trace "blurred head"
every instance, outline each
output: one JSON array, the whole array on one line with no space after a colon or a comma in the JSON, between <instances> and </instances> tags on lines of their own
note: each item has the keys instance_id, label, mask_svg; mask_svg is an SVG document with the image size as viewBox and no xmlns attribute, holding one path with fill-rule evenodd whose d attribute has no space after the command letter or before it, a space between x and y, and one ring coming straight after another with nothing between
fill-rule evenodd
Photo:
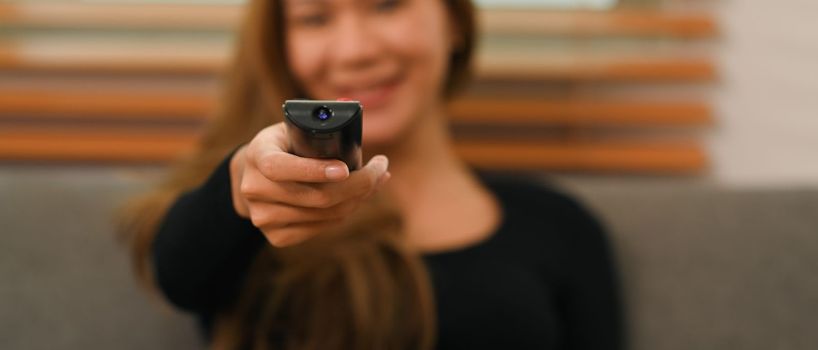
<instances>
[{"instance_id":1,"label":"blurred head","mask_svg":"<svg viewBox=\"0 0 818 350\"><path fill-rule=\"evenodd\" d=\"M344 97L361 101L365 109L364 145L381 146L393 142L437 108L442 108L447 97L453 94L466 78L474 39L473 9L469 1L437 0L295 0L271 1L254 1L249 10L242 48L261 82L266 88L264 98L279 97L269 108L280 108L281 98L334 99Z\"/></svg>"},{"instance_id":2,"label":"blurred head","mask_svg":"<svg viewBox=\"0 0 818 350\"><path fill-rule=\"evenodd\" d=\"M441 107L452 54L458 50L463 50L462 24L454 22L457 16L443 0L285 0L283 15L288 66L303 93L313 99L332 99L343 97L361 101L365 111L364 144L384 144L396 139L433 108Z\"/></svg>"}]
</instances>

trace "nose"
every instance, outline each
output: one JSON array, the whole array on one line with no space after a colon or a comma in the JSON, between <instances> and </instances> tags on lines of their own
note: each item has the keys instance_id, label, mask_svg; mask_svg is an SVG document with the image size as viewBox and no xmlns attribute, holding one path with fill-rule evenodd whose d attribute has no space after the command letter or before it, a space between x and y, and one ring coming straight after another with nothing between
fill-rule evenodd
<instances>
[{"instance_id":1,"label":"nose","mask_svg":"<svg viewBox=\"0 0 818 350\"><path fill-rule=\"evenodd\" d=\"M350 14L339 19L333 37L331 55L340 67L356 69L367 67L377 61L382 49L382 44L378 37L376 28L373 28L362 15Z\"/></svg>"}]
</instances>

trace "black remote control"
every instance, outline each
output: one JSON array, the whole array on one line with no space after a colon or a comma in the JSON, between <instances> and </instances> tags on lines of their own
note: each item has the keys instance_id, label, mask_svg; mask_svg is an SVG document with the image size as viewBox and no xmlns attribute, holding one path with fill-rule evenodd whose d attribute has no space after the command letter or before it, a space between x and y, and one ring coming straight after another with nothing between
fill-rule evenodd
<instances>
[{"instance_id":1,"label":"black remote control","mask_svg":"<svg viewBox=\"0 0 818 350\"><path fill-rule=\"evenodd\" d=\"M302 100L288 100L282 105L290 143L290 153L303 157L331 159L338 159L346 163L350 171L358 169L362 166L362 155L361 151L362 135L362 119L363 109L358 101Z\"/></svg>"}]
</instances>

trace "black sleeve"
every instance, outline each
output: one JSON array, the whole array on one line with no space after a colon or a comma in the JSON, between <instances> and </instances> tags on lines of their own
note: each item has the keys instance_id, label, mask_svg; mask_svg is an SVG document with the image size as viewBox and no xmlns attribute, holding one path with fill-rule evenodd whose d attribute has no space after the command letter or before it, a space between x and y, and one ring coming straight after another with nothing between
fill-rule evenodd
<instances>
[{"instance_id":1,"label":"black sleeve","mask_svg":"<svg viewBox=\"0 0 818 350\"><path fill-rule=\"evenodd\" d=\"M208 314L218 310L234 300L250 264L266 241L263 235L249 220L242 218L235 212L232 201L229 166L232 153L218 167L202 186L180 196L170 208L160 226L153 243L153 265L158 286L172 304L183 309L203 314Z\"/></svg>"},{"instance_id":2,"label":"black sleeve","mask_svg":"<svg viewBox=\"0 0 818 350\"><path fill-rule=\"evenodd\" d=\"M593 215L576 201L564 196L561 215L565 232L562 259L565 267L558 299L558 303L564 327L564 348L574 350L609 349L624 349L625 343L621 299L615 260L604 229Z\"/></svg>"}]
</instances>

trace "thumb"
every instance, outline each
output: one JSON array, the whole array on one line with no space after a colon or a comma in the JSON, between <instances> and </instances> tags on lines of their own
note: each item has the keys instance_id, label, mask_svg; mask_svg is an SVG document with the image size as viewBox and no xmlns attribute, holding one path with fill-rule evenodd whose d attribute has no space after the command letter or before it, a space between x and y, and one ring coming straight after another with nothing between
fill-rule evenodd
<instances>
[{"instance_id":1,"label":"thumb","mask_svg":"<svg viewBox=\"0 0 818 350\"><path fill-rule=\"evenodd\" d=\"M388 170L389 162L388 158L384 155L376 155L371 158L364 168L368 171L372 173L374 180L380 179Z\"/></svg>"}]
</instances>

